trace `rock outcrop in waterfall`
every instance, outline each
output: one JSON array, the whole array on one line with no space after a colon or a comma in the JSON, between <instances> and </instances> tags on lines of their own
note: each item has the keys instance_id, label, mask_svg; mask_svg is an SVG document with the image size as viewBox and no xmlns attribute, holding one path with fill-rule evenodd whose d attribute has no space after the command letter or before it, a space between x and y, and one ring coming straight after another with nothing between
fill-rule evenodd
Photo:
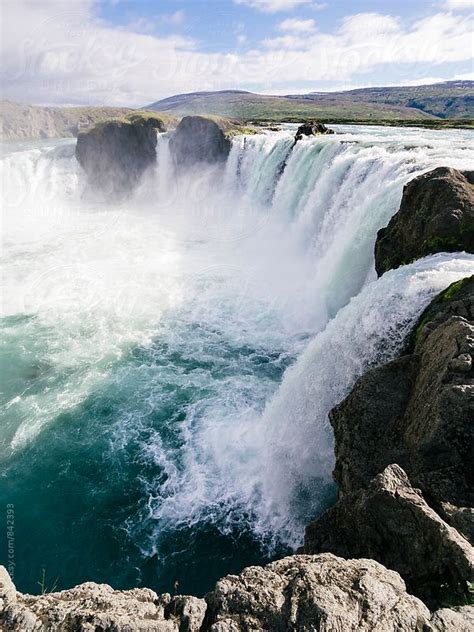
<instances>
[{"instance_id":1,"label":"rock outcrop in waterfall","mask_svg":"<svg viewBox=\"0 0 474 632\"><path fill-rule=\"evenodd\" d=\"M188 168L202 163L213 164L225 161L229 155L231 144L218 124L212 120L201 116L186 116L181 121L172 135L170 141L170 151L175 164L179 168Z\"/></svg>"},{"instance_id":2,"label":"rock outcrop in waterfall","mask_svg":"<svg viewBox=\"0 0 474 632\"><path fill-rule=\"evenodd\" d=\"M306 122L299 126L295 135L295 142L299 141L305 136L310 136L328 134L334 134L334 130L326 127L323 123L315 122Z\"/></svg>"},{"instance_id":3,"label":"rock outcrop in waterfall","mask_svg":"<svg viewBox=\"0 0 474 632\"><path fill-rule=\"evenodd\" d=\"M461 251L474 252L474 171L461 171L441 166L412 180L405 186L399 211L394 215L387 227L379 230L375 247L375 266L379 276L388 270L406 264L430 254L441 252L450 252Z\"/></svg>"},{"instance_id":4,"label":"rock outcrop in waterfall","mask_svg":"<svg viewBox=\"0 0 474 632\"><path fill-rule=\"evenodd\" d=\"M145 171L156 162L157 131L161 132L166 130L161 118L137 115L131 118L116 120L112 120L97 124L91 128L78 134L76 149L76 158L86 173L88 182L92 190L101 194L106 198L114 200L132 191L138 184Z\"/></svg>"},{"instance_id":5,"label":"rock outcrop in waterfall","mask_svg":"<svg viewBox=\"0 0 474 632\"><path fill-rule=\"evenodd\" d=\"M304 549L306 553L331 552L337 555L371 557L400 572L412 592L432 605L454 595L461 601L469 596L468 583L474 580L474 550L469 542L473 536L473 460L474 376L473 367L474 345L474 276L452 285L435 299L422 316L410 341L411 352L393 361L369 371L358 380L348 397L331 412L330 419L335 435L336 463L334 477L339 486L339 499L336 505L307 528Z\"/></svg>"}]
</instances>

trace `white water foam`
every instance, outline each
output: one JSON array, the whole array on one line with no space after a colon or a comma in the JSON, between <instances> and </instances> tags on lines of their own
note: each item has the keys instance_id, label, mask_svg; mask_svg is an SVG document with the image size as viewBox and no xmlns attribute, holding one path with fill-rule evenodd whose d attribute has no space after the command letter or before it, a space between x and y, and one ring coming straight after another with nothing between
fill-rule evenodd
<instances>
[{"instance_id":1,"label":"white water foam","mask_svg":"<svg viewBox=\"0 0 474 632\"><path fill-rule=\"evenodd\" d=\"M388 274L374 283L373 249L376 233L397 209L404 183L419 173L439 165L470 168L474 161L471 132L448 131L436 132L340 126L336 135L302 140L292 150L292 131L235 138L226 168L199 169L180 178L174 175L165 136L159 136L157 165L134 196L120 207L110 208L87 199L71 141L7 153L1 163L4 200L3 258L4 262L3 312L8 316L29 315L31 319L4 330L5 340L47 367L49 386L39 389L28 383L7 393L3 409L7 419L1 440L7 450L19 450L30 441L41 440L41 429L54 422L60 412L72 410L109 380L117 362L133 347L149 348L158 339L181 354L218 357L223 341L234 349L245 346L269 357L299 358L280 385L246 366L229 377L196 372L182 377L203 393L189 404L178 429L183 440L179 447L168 448L159 432L143 448L144 458L160 463L167 474L166 481L146 480L150 518L158 527L215 520L224 529L242 519L264 539L278 538L292 546L300 541L303 523L320 510L332 467L332 442L326 419L328 410L343 397L365 367L392 356L414 318L435 292L472 271L473 258L460 255L434 257ZM116 423L117 446L143 422L140 410L132 408ZM157 374L150 374L145 405L154 406ZM207 340L216 335L216 344L203 348L203 331Z\"/></svg>"}]
</instances>

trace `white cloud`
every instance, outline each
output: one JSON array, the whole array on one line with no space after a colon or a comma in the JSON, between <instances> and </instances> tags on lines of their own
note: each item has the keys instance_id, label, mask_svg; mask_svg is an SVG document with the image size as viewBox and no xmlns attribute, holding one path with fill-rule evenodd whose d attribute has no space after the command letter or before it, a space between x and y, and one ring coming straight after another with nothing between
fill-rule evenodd
<instances>
[{"instance_id":1,"label":"white cloud","mask_svg":"<svg viewBox=\"0 0 474 632\"><path fill-rule=\"evenodd\" d=\"M185 21L185 13L183 10L179 10L171 14L163 14L152 17L139 17L128 24L125 30L134 31L140 33L152 33L161 27L171 26L176 27L182 26Z\"/></svg>"},{"instance_id":2,"label":"white cloud","mask_svg":"<svg viewBox=\"0 0 474 632\"><path fill-rule=\"evenodd\" d=\"M443 7L449 10L455 10L474 9L474 0L445 0Z\"/></svg>"},{"instance_id":3,"label":"white cloud","mask_svg":"<svg viewBox=\"0 0 474 632\"><path fill-rule=\"evenodd\" d=\"M445 75L443 68L452 68L452 75L464 71L464 66L453 67L457 63L470 61L472 20L463 13L437 13L408 26L399 20L387 15L368 13L349 16L332 32L283 30L280 37L266 40L251 50L246 46L231 53L210 53L202 50L198 41L176 34L167 37L110 26L97 18L92 0L77 0L66 4L61 0L17 0L2 4L2 17L8 26L0 43L2 95L7 98L36 103L87 103L141 106L171 94L191 91L236 88L270 92L274 90L289 91L285 86L311 85L358 84L373 72L386 76L384 83L403 84L414 78ZM240 30L234 37L245 34Z\"/></svg>"},{"instance_id":4,"label":"white cloud","mask_svg":"<svg viewBox=\"0 0 474 632\"><path fill-rule=\"evenodd\" d=\"M314 32L316 27L314 19L304 19L290 18L282 21L278 26L279 30L286 32L307 33Z\"/></svg>"},{"instance_id":5,"label":"white cloud","mask_svg":"<svg viewBox=\"0 0 474 632\"><path fill-rule=\"evenodd\" d=\"M288 11L303 5L312 5L312 0L234 0L234 3L248 6L259 11L267 13L274 13L282 11Z\"/></svg>"},{"instance_id":6,"label":"white cloud","mask_svg":"<svg viewBox=\"0 0 474 632\"><path fill-rule=\"evenodd\" d=\"M453 77L454 80L465 81L474 81L474 72L472 72L468 73L458 74Z\"/></svg>"},{"instance_id":7,"label":"white cloud","mask_svg":"<svg viewBox=\"0 0 474 632\"><path fill-rule=\"evenodd\" d=\"M397 32L400 28L399 20L391 16L374 13L361 13L344 18L342 24L340 31L342 35L352 40L363 42L367 37L370 42L370 38L379 36L385 34L392 34Z\"/></svg>"}]
</instances>

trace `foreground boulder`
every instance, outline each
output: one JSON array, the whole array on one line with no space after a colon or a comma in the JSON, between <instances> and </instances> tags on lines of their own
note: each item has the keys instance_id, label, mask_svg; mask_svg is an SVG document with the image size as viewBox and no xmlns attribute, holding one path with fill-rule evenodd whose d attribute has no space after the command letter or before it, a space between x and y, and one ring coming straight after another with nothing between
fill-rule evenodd
<instances>
[{"instance_id":1,"label":"foreground boulder","mask_svg":"<svg viewBox=\"0 0 474 632\"><path fill-rule=\"evenodd\" d=\"M208 630L214 632L251 631L286 632L290 630L387 632L392 631L423 631L429 624L431 614L424 604L406 592L405 584L398 574L371 560L343 560L331 554L316 556L291 556L263 567L249 567L237 576L227 576L218 582L214 591L206 595L206 601L192 597L158 596L148 588L114 592L109 586L87 583L66 591L33 597L17 593L5 570L0 571L0 597L4 604L0 614L1 630L29 632L43 629L52 632L111 630L115 632L193 632Z\"/></svg>"},{"instance_id":2,"label":"foreground boulder","mask_svg":"<svg viewBox=\"0 0 474 632\"><path fill-rule=\"evenodd\" d=\"M334 134L334 131L326 127L323 123L315 122L308 122L304 123L298 127L295 137L295 142L299 141L305 136L309 136L327 134Z\"/></svg>"},{"instance_id":3,"label":"foreground boulder","mask_svg":"<svg viewBox=\"0 0 474 632\"><path fill-rule=\"evenodd\" d=\"M372 560L344 560L329 554L315 556L302 555L284 558L264 567L249 567L238 576L228 576L217 583L215 590L206 597L208 604L207 618L213 632L247 630L281 632L292 630L381 632L411 630L423 630L423 626L428 624L430 617L428 609L417 599L406 593L405 585L398 574L388 570Z\"/></svg>"},{"instance_id":4,"label":"foreground boulder","mask_svg":"<svg viewBox=\"0 0 474 632\"><path fill-rule=\"evenodd\" d=\"M238 575L230 575L218 581L214 590L203 599L186 596L159 595L148 589L114 590L109 586L89 582L64 591L37 596L24 595L17 592L5 569L0 566L0 629L6 632L282 632L467 632L473 629L474 607L442 608L432 614L420 600L407 593L405 585L399 574L370 559L345 560L331 554L290 556L262 567L253 566L245 569Z\"/></svg>"},{"instance_id":5,"label":"foreground boulder","mask_svg":"<svg viewBox=\"0 0 474 632\"><path fill-rule=\"evenodd\" d=\"M445 167L441 167L415 178L405 186L399 211L392 218L387 227L379 230L375 247L375 267L379 276L388 270L409 263L432 253L463 251L474 252L474 171L462 171Z\"/></svg>"},{"instance_id":6,"label":"foreground boulder","mask_svg":"<svg viewBox=\"0 0 474 632\"><path fill-rule=\"evenodd\" d=\"M156 162L157 131L164 131L164 125L160 119L156 118L137 117L132 120L114 120L100 123L89 129L79 133L76 148L76 157L86 174L91 189L113 199L128 193L136 187L145 171Z\"/></svg>"},{"instance_id":7,"label":"foreground boulder","mask_svg":"<svg viewBox=\"0 0 474 632\"><path fill-rule=\"evenodd\" d=\"M231 144L217 123L209 119L198 116L188 116L183 118L172 135L170 141L170 151L175 164L179 168L189 168L201 163L213 164L225 161L229 154Z\"/></svg>"},{"instance_id":8,"label":"foreground boulder","mask_svg":"<svg viewBox=\"0 0 474 632\"><path fill-rule=\"evenodd\" d=\"M159 596L150 589L134 589L126 591L118 591L105 584L85 583L68 590L36 596L24 595L17 592L4 567L0 567L0 630L16 632L34 632L44 630L50 632L92 632L110 630L116 632L196 632L201 629L206 609L206 601L193 597L172 597L168 594Z\"/></svg>"},{"instance_id":9,"label":"foreground boulder","mask_svg":"<svg viewBox=\"0 0 474 632\"><path fill-rule=\"evenodd\" d=\"M400 572L414 593L433 603L442 599L446 592L462 600L467 587L466 582L472 581L473 551L468 542L473 536L473 491L474 347L474 276L452 285L438 296L424 312L408 344L408 353L393 361L369 371L357 381L348 397L331 411L330 420L334 430L336 461L334 476L339 486L339 500L335 507L307 528L304 551L313 553L328 551L349 556L373 557Z\"/></svg>"},{"instance_id":10,"label":"foreground boulder","mask_svg":"<svg viewBox=\"0 0 474 632\"><path fill-rule=\"evenodd\" d=\"M404 471L397 465L391 465L373 479L367 488L353 493L343 495L337 504L306 529L304 550L309 552L325 550L343 556L370 557L380 561L390 568L398 571L407 582L408 590L422 597L428 603L435 603L445 598L456 596L461 602L466 595L467 583L474 581L474 549L458 531L444 522L423 498L420 491L412 487Z\"/></svg>"}]
</instances>

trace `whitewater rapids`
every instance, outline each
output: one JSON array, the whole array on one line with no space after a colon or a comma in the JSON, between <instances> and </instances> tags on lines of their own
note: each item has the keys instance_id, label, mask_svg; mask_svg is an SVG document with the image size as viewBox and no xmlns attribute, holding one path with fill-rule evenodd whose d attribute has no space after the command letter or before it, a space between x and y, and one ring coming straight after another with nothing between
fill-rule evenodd
<instances>
[{"instance_id":1,"label":"whitewater rapids","mask_svg":"<svg viewBox=\"0 0 474 632\"><path fill-rule=\"evenodd\" d=\"M337 134L302 140L293 148L293 129L235 138L226 166L203 168L176 178L169 155L167 134L159 136L157 163L130 200L112 208L90 198L70 140L3 146L1 163L3 214L1 354L4 379L0 455L5 477L0 500L21 506L25 526L34 520L38 530L30 538L39 555L17 580L20 590L32 589L34 573L46 556L51 569L59 564L47 551L53 539L70 566L63 579L64 585L115 575L115 586L146 583L168 590L179 566L199 557L212 560L208 578L191 571L187 591L202 593L218 576L302 542L304 525L322 511L332 499L333 442L326 415L367 368L394 357L418 315L439 290L474 271L474 258L464 253L432 256L376 278L372 256L376 234L398 208L404 183L424 171L443 165L468 170L474 163L472 131L433 131L355 126L334 126ZM158 559L150 580L148 566Z\"/></svg>"}]
</instances>

